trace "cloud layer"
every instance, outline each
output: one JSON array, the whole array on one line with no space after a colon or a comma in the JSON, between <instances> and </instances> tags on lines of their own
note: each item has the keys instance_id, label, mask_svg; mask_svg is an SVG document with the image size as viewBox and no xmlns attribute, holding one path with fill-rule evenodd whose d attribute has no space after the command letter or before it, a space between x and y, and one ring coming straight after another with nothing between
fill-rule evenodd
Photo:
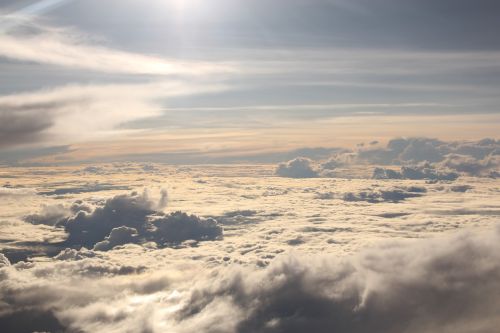
<instances>
[{"instance_id":1,"label":"cloud layer","mask_svg":"<svg viewBox=\"0 0 500 333\"><path fill-rule=\"evenodd\" d=\"M33 330L49 330L58 327L68 331L99 332L135 332L139 331L206 332L330 332L334 331L363 333L430 332L494 332L499 323L498 314L500 304L497 295L500 288L500 230L489 232L468 232L426 240L382 243L357 255L343 259L329 255L302 256L298 255L284 255L265 269L242 267L219 268L205 275L190 276L185 270L183 281L159 272L128 278L126 274L137 274L137 269L120 267L99 257L85 256L77 260L56 261L46 266L19 264L1 267L0 294L4 302L0 307L0 322L5 323L17 321ZM82 280L78 286L64 279L67 273ZM83 278L97 274L108 274L108 278L95 280ZM52 274L53 282L40 279ZM39 318L25 323L28 318ZM82 282L86 290L82 294Z\"/></svg>"}]
</instances>

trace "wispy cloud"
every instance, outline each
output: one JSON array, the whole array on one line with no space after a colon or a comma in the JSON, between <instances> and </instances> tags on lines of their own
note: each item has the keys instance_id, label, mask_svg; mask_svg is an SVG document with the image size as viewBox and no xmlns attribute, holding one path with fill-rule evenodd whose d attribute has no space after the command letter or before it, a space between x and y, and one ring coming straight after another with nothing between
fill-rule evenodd
<instances>
[{"instance_id":1,"label":"wispy cloud","mask_svg":"<svg viewBox=\"0 0 500 333\"><path fill-rule=\"evenodd\" d=\"M194 75L198 76L207 74L234 71L234 67L228 64L170 59L155 55L147 55L119 50L105 46L90 37L70 28L57 28L41 23L33 18L8 15L0 16L3 22L0 26L0 56L8 59L69 67L76 69L81 69L109 73L160 75Z\"/></svg>"},{"instance_id":2,"label":"wispy cloud","mask_svg":"<svg viewBox=\"0 0 500 333\"><path fill-rule=\"evenodd\" d=\"M0 97L0 149L21 144L68 142L76 140L90 140L112 136L121 130L116 129L119 125L135 120L160 115L162 100L172 96L176 96L217 91L222 90L223 86L200 84L193 82L172 81L141 84L67 86L54 89Z\"/></svg>"}]
</instances>

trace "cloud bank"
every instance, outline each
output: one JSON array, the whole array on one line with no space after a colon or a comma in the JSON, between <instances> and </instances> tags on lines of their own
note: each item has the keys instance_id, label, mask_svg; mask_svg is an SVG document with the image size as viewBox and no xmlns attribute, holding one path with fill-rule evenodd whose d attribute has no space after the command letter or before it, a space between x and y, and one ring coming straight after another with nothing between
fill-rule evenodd
<instances>
[{"instance_id":1,"label":"cloud bank","mask_svg":"<svg viewBox=\"0 0 500 333\"><path fill-rule=\"evenodd\" d=\"M164 273L147 273L138 277L126 274L137 274L137 269L120 267L100 258L87 256L75 261L56 261L47 266L19 264L1 267L0 294L0 322L4 324L16 320L34 330L55 330L91 332L163 332L221 332L225 333L248 332L324 332L391 333L452 332L457 333L480 332L494 332L500 323L497 315L500 308L500 301L497 296L500 289L500 229L473 233L469 231L428 240L382 243L356 255L342 259L332 255L301 256L289 254L275 260L266 268L232 266L194 275L184 272L182 281ZM77 285L64 278L70 274L81 281ZM52 276L52 280L43 280L45 276ZM38 320L25 321L35 316Z\"/></svg>"}]
</instances>

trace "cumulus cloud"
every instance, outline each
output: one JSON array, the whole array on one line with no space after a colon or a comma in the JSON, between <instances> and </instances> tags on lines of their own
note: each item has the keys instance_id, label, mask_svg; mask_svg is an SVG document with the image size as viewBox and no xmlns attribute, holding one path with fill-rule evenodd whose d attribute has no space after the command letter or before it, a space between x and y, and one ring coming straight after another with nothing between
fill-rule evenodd
<instances>
[{"instance_id":1,"label":"cumulus cloud","mask_svg":"<svg viewBox=\"0 0 500 333\"><path fill-rule=\"evenodd\" d=\"M445 142L437 139L421 138L397 138L389 141L386 148L371 148L359 150L357 154L358 160L381 165L413 164L424 163L442 165L459 172L465 172L474 175L479 175L481 171L485 169L498 168L498 161L496 157L500 149L500 142L494 139L485 139L477 141L467 141Z\"/></svg>"},{"instance_id":2,"label":"cumulus cloud","mask_svg":"<svg viewBox=\"0 0 500 333\"><path fill-rule=\"evenodd\" d=\"M43 205L41 211L35 214L31 214L24 217L24 221L37 225L39 224L55 226L57 224L67 217L68 214L70 214L70 209L62 204L55 205Z\"/></svg>"},{"instance_id":3,"label":"cumulus cloud","mask_svg":"<svg viewBox=\"0 0 500 333\"><path fill-rule=\"evenodd\" d=\"M191 295L189 301L181 312L179 320L197 322L200 330L209 329L209 323L215 318L214 310L223 304L232 309L237 321L226 321L226 327L220 332L334 332L449 332L494 332L499 322L497 315L500 303L496 295L500 287L500 270L498 249L499 231L490 237L466 234L417 243L413 245L393 243L365 252L349 261L339 261L327 256L308 258L289 257L275 262L262 272L233 271L220 277L217 283L200 282Z\"/></svg>"},{"instance_id":4,"label":"cumulus cloud","mask_svg":"<svg viewBox=\"0 0 500 333\"><path fill-rule=\"evenodd\" d=\"M298 157L285 163L280 163L275 171L275 174L282 177L297 178L313 178L319 176L318 171L313 167L313 163L310 159L302 157Z\"/></svg>"},{"instance_id":5,"label":"cumulus cloud","mask_svg":"<svg viewBox=\"0 0 500 333\"><path fill-rule=\"evenodd\" d=\"M485 232L464 232L428 240L385 242L352 256L341 258L335 255L316 255L312 256L289 254L276 259L267 267L235 266L190 274L183 273L182 281L167 275L141 275L128 278L122 273L137 274L134 270L123 271L110 262L89 258L77 261L56 262L49 265L32 264L17 267L9 266L0 269L4 276L0 281L0 324L38 316L46 319L29 321L31 331L50 331L56 323L61 331L106 332L126 332L148 331L245 333L243 332L324 332L391 333L452 332L457 333L480 332L495 332L499 324L500 301L497 296L500 289L500 229ZM100 267L108 275L97 275Z\"/></svg>"},{"instance_id":6,"label":"cumulus cloud","mask_svg":"<svg viewBox=\"0 0 500 333\"><path fill-rule=\"evenodd\" d=\"M500 149L493 152L487 156L482 159L478 159L471 156L460 155L456 154L450 154L439 164L447 168L455 170L458 172L464 173L473 176L489 176L495 178L500 170Z\"/></svg>"},{"instance_id":7,"label":"cumulus cloud","mask_svg":"<svg viewBox=\"0 0 500 333\"><path fill-rule=\"evenodd\" d=\"M104 240L99 242L95 244L93 250L100 251L106 251L110 250L116 246L125 244L130 243L134 243L136 238L137 238L138 234L137 230L135 228L131 228L124 226L120 226L122 227L113 228L108 236Z\"/></svg>"},{"instance_id":8,"label":"cumulus cloud","mask_svg":"<svg viewBox=\"0 0 500 333\"><path fill-rule=\"evenodd\" d=\"M428 163L423 165L413 166L405 166L401 167L401 171L396 171L391 169L379 168L380 167L375 168L373 173L372 178L377 179L400 179L423 180L423 179L430 180L435 180L452 181L456 180L460 176L456 173L445 169L441 170L438 170Z\"/></svg>"},{"instance_id":9,"label":"cumulus cloud","mask_svg":"<svg viewBox=\"0 0 500 333\"><path fill-rule=\"evenodd\" d=\"M158 201L151 197L150 192L146 190L142 193L135 192L118 195L106 200L103 204L91 205L79 200L69 206L61 205L44 205L40 213L26 216L24 220L29 223L50 225L63 228L67 234L67 239L59 245L74 248L92 248L99 251L107 251L118 245L133 243L155 242L162 246L176 245L188 240L199 241L221 239L223 234L223 230L216 220L211 218L203 218L181 212L164 213L163 209L167 206L168 198L167 190L162 190Z\"/></svg>"}]
</instances>

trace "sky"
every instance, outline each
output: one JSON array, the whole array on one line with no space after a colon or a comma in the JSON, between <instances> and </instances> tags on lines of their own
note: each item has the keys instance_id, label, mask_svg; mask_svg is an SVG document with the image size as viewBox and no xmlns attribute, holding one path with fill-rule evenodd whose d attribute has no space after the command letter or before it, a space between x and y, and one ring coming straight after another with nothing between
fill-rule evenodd
<instances>
[{"instance_id":1,"label":"sky","mask_svg":"<svg viewBox=\"0 0 500 333\"><path fill-rule=\"evenodd\" d=\"M486 137L497 137L500 123L499 104L500 39L498 35L500 4L492 0L397 1L393 0L269 0L153 0L146 3L136 0L61 0L17 1L3 0L0 6L0 163L72 163L154 158L164 162L181 162L231 161L307 147L350 147L376 139L385 142L397 136L423 136L451 140L476 140Z\"/></svg>"},{"instance_id":2,"label":"sky","mask_svg":"<svg viewBox=\"0 0 500 333\"><path fill-rule=\"evenodd\" d=\"M500 1L483 0L0 0L0 333L66 332L99 333L302 333L306 332L391 333L496 333L500 324L500 55Z\"/></svg>"}]
</instances>

